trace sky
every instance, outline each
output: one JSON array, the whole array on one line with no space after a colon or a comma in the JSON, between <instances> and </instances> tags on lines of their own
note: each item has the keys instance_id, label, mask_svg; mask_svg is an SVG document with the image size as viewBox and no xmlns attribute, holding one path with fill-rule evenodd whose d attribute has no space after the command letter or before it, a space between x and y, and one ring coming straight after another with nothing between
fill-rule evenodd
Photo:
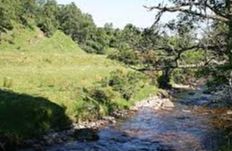
<instances>
[{"instance_id":1,"label":"sky","mask_svg":"<svg viewBox=\"0 0 232 151\"><path fill-rule=\"evenodd\" d=\"M100 27L104 26L105 23L113 23L114 27L119 28L123 28L127 23L131 23L137 26L138 27L144 28L149 27L151 26L155 19L155 12L150 12L143 7L143 5L153 5L158 3L162 0L56 0L61 4L67 4L73 2L77 3L76 4L83 12L91 14L96 24ZM171 18L173 18L174 17L169 14L164 17L163 21L165 22Z\"/></svg>"}]
</instances>

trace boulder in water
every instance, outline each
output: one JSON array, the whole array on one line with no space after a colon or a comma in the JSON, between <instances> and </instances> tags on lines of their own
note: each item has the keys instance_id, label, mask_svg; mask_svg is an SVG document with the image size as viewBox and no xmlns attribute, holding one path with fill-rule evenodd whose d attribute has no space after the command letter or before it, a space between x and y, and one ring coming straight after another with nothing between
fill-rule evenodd
<instances>
[{"instance_id":1,"label":"boulder in water","mask_svg":"<svg viewBox=\"0 0 232 151\"><path fill-rule=\"evenodd\" d=\"M195 92L189 92L188 95L195 95Z\"/></svg>"},{"instance_id":2,"label":"boulder in water","mask_svg":"<svg viewBox=\"0 0 232 151\"><path fill-rule=\"evenodd\" d=\"M203 94L208 94L208 95L213 93L211 91L207 89L208 90L205 90L204 89Z\"/></svg>"},{"instance_id":3,"label":"boulder in water","mask_svg":"<svg viewBox=\"0 0 232 151\"><path fill-rule=\"evenodd\" d=\"M232 115L232 111L230 110L228 110L227 113L227 115Z\"/></svg>"},{"instance_id":4,"label":"boulder in water","mask_svg":"<svg viewBox=\"0 0 232 151\"><path fill-rule=\"evenodd\" d=\"M99 140L99 136L98 135L97 130L88 128L82 128L84 129L79 129L75 130L74 135L75 138L80 141L95 141Z\"/></svg>"},{"instance_id":5,"label":"boulder in water","mask_svg":"<svg viewBox=\"0 0 232 151\"><path fill-rule=\"evenodd\" d=\"M171 109L175 107L174 103L169 99L162 99L162 106L161 104L162 109Z\"/></svg>"}]
</instances>

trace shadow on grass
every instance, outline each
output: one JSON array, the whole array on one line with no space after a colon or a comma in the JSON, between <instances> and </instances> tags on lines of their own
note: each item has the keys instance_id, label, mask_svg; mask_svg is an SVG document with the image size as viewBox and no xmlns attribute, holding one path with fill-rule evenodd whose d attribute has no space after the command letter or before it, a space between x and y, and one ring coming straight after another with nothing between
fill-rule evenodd
<instances>
[{"instance_id":1,"label":"shadow on grass","mask_svg":"<svg viewBox=\"0 0 232 151\"><path fill-rule=\"evenodd\" d=\"M19 139L25 139L29 138L36 137L47 132L51 130L59 130L63 129L68 128L71 123L69 119L65 114L65 108L58 105L52 102L45 98L40 97L36 97L25 94L19 94L11 91L5 90L0 90L0 141L6 137L11 137Z\"/></svg>"}]
</instances>

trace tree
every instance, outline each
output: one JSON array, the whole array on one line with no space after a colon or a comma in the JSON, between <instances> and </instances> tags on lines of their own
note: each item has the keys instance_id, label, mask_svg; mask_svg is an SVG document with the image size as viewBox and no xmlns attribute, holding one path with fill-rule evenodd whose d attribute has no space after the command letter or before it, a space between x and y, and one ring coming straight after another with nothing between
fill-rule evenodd
<instances>
[{"instance_id":1,"label":"tree","mask_svg":"<svg viewBox=\"0 0 232 151\"><path fill-rule=\"evenodd\" d=\"M80 44L81 47L88 52L93 52L97 51L94 49L97 48L95 44L92 40L93 36L94 38L97 30L91 15L87 14L83 14L79 8L74 4L76 3L72 3L67 5L62 5L60 8L57 19L58 19L60 25L60 29L66 34L72 37L73 40L79 44Z\"/></svg>"},{"instance_id":2,"label":"tree","mask_svg":"<svg viewBox=\"0 0 232 151\"><path fill-rule=\"evenodd\" d=\"M17 0L18 1L12 0L0 0L0 21L1 19L0 24L0 35L2 32L6 32L7 30L11 30L13 29L13 25L12 21L19 21L18 16L19 16L17 11L20 10L20 7L19 7L21 3Z\"/></svg>"},{"instance_id":3,"label":"tree","mask_svg":"<svg viewBox=\"0 0 232 151\"><path fill-rule=\"evenodd\" d=\"M22 0L19 6L20 7L17 13L22 24L26 26L30 25L30 22L35 18L37 11L37 4L35 0L24 0L23 2Z\"/></svg>"},{"instance_id":4,"label":"tree","mask_svg":"<svg viewBox=\"0 0 232 151\"><path fill-rule=\"evenodd\" d=\"M104 30L107 36L108 40L108 46L111 47L117 47L117 38L119 37L117 37L119 33L119 30L117 30L113 28L113 24L111 23L106 23L104 26Z\"/></svg>"},{"instance_id":5,"label":"tree","mask_svg":"<svg viewBox=\"0 0 232 151\"><path fill-rule=\"evenodd\" d=\"M140 29L132 24L127 24L122 31L120 37L121 45L121 49L134 49L138 43L138 41L139 41L141 37L141 33Z\"/></svg>"},{"instance_id":6,"label":"tree","mask_svg":"<svg viewBox=\"0 0 232 151\"><path fill-rule=\"evenodd\" d=\"M46 3L43 3L41 2L40 10L37 15L37 20L36 18L37 25L47 36L51 36L58 28L59 24L57 20L57 17L59 8L57 2L54 0L47 0Z\"/></svg>"},{"instance_id":7,"label":"tree","mask_svg":"<svg viewBox=\"0 0 232 151\"><path fill-rule=\"evenodd\" d=\"M225 27L225 30L220 33L220 40L223 36L223 41L219 40L219 41L210 38L214 38L218 39L219 37L213 37L207 36L207 43L202 43L206 41L199 39L194 41L198 41L194 45L181 47L178 52L182 52L187 50L198 49L205 49L208 51L213 51L218 53L222 53L225 57L226 61L223 63L217 63L217 73L221 73L222 69L227 75L223 74L228 77L228 72L231 72L232 66L232 0L171 0L166 3L161 3L156 6L146 6L144 7L150 10L158 10L155 23L156 24L158 23L164 13L169 12L179 12L182 16L179 21L182 22L187 20L192 23L201 22L201 24L206 21L210 22L210 26L217 25L215 29L220 27L218 25ZM167 50L170 48L164 48ZM206 64L209 65L209 62Z\"/></svg>"},{"instance_id":8,"label":"tree","mask_svg":"<svg viewBox=\"0 0 232 151\"><path fill-rule=\"evenodd\" d=\"M90 53L104 54L106 49L109 47L109 38L105 30L103 29L105 28L96 28L95 31L91 32L92 33L90 39L89 37L87 41L86 42L86 47L90 47L86 49Z\"/></svg>"}]
</instances>

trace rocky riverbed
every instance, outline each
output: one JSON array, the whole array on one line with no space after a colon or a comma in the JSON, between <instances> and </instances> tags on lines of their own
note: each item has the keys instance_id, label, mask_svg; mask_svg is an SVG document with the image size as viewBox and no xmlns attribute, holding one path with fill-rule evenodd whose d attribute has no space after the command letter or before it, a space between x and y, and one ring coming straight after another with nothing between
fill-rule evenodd
<instances>
[{"instance_id":1,"label":"rocky riverbed","mask_svg":"<svg viewBox=\"0 0 232 151\"><path fill-rule=\"evenodd\" d=\"M174 107L174 103L168 98L162 98L165 97L161 95L159 96L152 96L148 98L138 102L132 107L128 110L115 112L111 114L113 115L111 116L106 116L99 120L98 120L91 122L73 123L72 128L68 130L66 130L59 132L52 132L39 138L24 141L23 145L24 149L26 147L37 150L44 150L44 146L50 146L56 144L63 144L67 142L76 140L83 141L97 141L99 138L98 134L97 134L99 130L104 128L110 125L112 126L116 124L116 119L120 119L127 118L131 116L140 110L144 108L152 108L156 110L162 109L169 110L173 108Z\"/></svg>"},{"instance_id":2,"label":"rocky riverbed","mask_svg":"<svg viewBox=\"0 0 232 151\"><path fill-rule=\"evenodd\" d=\"M209 105L213 99L211 94L205 93L200 88L199 90L183 91L175 90L173 98L164 97L167 95L154 96L139 102L127 112L115 113L119 116L123 114L124 118L115 119L114 117L105 117L101 120L91 123L83 123L78 125L74 125L72 130L70 130L58 133L52 133L43 137L45 137L44 144L41 144L41 141L35 142L33 148L27 150L69 151L110 151L122 151L120 150L129 151L133 150L138 151L216 151L220 150L222 146L228 150L231 146L227 144L229 138L227 134L231 131L232 111L227 108L213 108ZM48 142L52 140L49 144Z\"/></svg>"}]
</instances>

